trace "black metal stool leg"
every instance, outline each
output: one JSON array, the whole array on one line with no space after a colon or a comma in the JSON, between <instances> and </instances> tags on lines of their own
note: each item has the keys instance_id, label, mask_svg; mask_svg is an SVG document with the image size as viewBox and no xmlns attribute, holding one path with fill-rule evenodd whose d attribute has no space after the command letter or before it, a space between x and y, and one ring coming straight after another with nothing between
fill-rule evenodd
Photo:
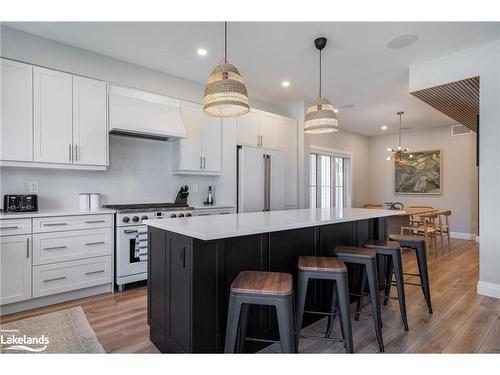
<instances>
[{"instance_id":1,"label":"black metal stool leg","mask_svg":"<svg viewBox=\"0 0 500 375\"><path fill-rule=\"evenodd\" d=\"M425 245L423 243L417 245L416 252L417 260L422 288L423 293L426 301L429 313L433 313L431 301L430 286L429 282L426 255Z\"/></svg>"},{"instance_id":2,"label":"black metal stool leg","mask_svg":"<svg viewBox=\"0 0 500 375\"><path fill-rule=\"evenodd\" d=\"M386 265L385 286L385 295L383 305L387 305L390 295L392 281L393 265L393 261L391 256L386 256Z\"/></svg>"},{"instance_id":3,"label":"black metal stool leg","mask_svg":"<svg viewBox=\"0 0 500 375\"><path fill-rule=\"evenodd\" d=\"M338 278L336 284L337 289L339 306L339 310L341 314L341 324L344 330L346 350L349 353L353 353L353 343L351 322L350 318L349 303L349 291L348 287L347 274L342 275L344 276Z\"/></svg>"},{"instance_id":4,"label":"black metal stool leg","mask_svg":"<svg viewBox=\"0 0 500 375\"><path fill-rule=\"evenodd\" d=\"M302 328L302 325L306 299L308 283L309 279L306 273L299 271L298 274L297 290L296 313L296 325L299 338L300 336L300 332ZM297 342L297 347L299 344Z\"/></svg>"},{"instance_id":5,"label":"black metal stool leg","mask_svg":"<svg viewBox=\"0 0 500 375\"><path fill-rule=\"evenodd\" d=\"M238 298L231 295L230 298L228 312L226 331L225 347L224 352L227 353L234 353L235 349L236 341L238 330L240 314L241 307L241 303Z\"/></svg>"},{"instance_id":6,"label":"black metal stool leg","mask_svg":"<svg viewBox=\"0 0 500 375\"><path fill-rule=\"evenodd\" d=\"M239 323L238 343L238 347L237 351L238 353L242 353L244 352L246 337L247 328L248 316L250 305L246 304L242 304L241 307Z\"/></svg>"},{"instance_id":7,"label":"black metal stool leg","mask_svg":"<svg viewBox=\"0 0 500 375\"><path fill-rule=\"evenodd\" d=\"M384 353L384 348L382 331L381 309L378 294L377 264L374 258L371 262L366 265L366 274L367 276L370 294L372 311L376 334L379 345L380 351Z\"/></svg>"},{"instance_id":8,"label":"black metal stool leg","mask_svg":"<svg viewBox=\"0 0 500 375\"><path fill-rule=\"evenodd\" d=\"M360 290L360 294L356 307L356 313L354 318L355 322L359 320L362 303L363 300L366 287L367 277L367 272L366 267L363 267L362 276L362 280Z\"/></svg>"},{"instance_id":9,"label":"black metal stool leg","mask_svg":"<svg viewBox=\"0 0 500 375\"><path fill-rule=\"evenodd\" d=\"M281 349L282 353L296 353L295 335L294 318L293 305L291 295L287 298L275 304L276 308L278 322L280 339Z\"/></svg>"},{"instance_id":10,"label":"black metal stool leg","mask_svg":"<svg viewBox=\"0 0 500 375\"><path fill-rule=\"evenodd\" d=\"M398 293L398 297L400 309L401 316L404 326L405 331L409 330L407 319L406 307L405 298L404 284L403 273L402 261L401 252L397 252L392 255L394 271L396 280L396 284Z\"/></svg>"},{"instance_id":11,"label":"black metal stool leg","mask_svg":"<svg viewBox=\"0 0 500 375\"><path fill-rule=\"evenodd\" d=\"M326 330L325 337L326 338L330 337L332 332L333 326L333 319L336 317L332 314L334 314L337 308L337 295L335 283L334 281L332 284L332 296L331 301L330 314L327 319L327 326Z\"/></svg>"}]
</instances>

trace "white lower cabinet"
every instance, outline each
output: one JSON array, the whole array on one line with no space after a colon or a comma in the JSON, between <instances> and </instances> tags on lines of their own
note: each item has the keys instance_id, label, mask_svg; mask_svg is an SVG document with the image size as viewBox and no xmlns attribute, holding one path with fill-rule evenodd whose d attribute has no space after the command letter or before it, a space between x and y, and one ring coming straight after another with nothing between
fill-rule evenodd
<instances>
[{"instance_id":1,"label":"white lower cabinet","mask_svg":"<svg viewBox=\"0 0 500 375\"><path fill-rule=\"evenodd\" d=\"M112 277L111 269L112 267L111 256L100 257L50 264L37 266L33 267L33 297L40 297L103 284L112 282Z\"/></svg>"},{"instance_id":2,"label":"white lower cabinet","mask_svg":"<svg viewBox=\"0 0 500 375\"><path fill-rule=\"evenodd\" d=\"M107 255L111 255L112 247L112 239L113 233L111 228L94 229L75 231L68 231L49 233L41 233L33 235L33 265L39 265L86 258Z\"/></svg>"},{"instance_id":3,"label":"white lower cabinet","mask_svg":"<svg viewBox=\"0 0 500 375\"><path fill-rule=\"evenodd\" d=\"M0 237L0 305L3 305L26 300L31 298L32 249L31 242L31 235L19 235L15 236L10 236Z\"/></svg>"}]
</instances>

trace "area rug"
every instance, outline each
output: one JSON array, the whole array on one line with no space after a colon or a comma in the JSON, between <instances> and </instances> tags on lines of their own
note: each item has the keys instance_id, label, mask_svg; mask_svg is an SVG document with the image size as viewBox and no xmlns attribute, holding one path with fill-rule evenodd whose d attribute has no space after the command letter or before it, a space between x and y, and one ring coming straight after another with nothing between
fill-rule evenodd
<instances>
[{"instance_id":1,"label":"area rug","mask_svg":"<svg viewBox=\"0 0 500 375\"><path fill-rule=\"evenodd\" d=\"M80 306L39 316L24 319L0 325L0 353L103 353L105 352L96 335L89 323L82 309Z\"/></svg>"}]
</instances>

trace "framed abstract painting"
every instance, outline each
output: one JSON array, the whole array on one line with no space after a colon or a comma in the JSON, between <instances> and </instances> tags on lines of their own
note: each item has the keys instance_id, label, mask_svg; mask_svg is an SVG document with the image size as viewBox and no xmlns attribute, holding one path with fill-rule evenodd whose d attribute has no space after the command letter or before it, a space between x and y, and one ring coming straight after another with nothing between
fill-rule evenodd
<instances>
[{"instance_id":1,"label":"framed abstract painting","mask_svg":"<svg viewBox=\"0 0 500 375\"><path fill-rule=\"evenodd\" d=\"M412 152L413 157L400 161L395 161L395 194L430 194L437 195L442 193L442 150L433 150L429 151Z\"/></svg>"}]
</instances>

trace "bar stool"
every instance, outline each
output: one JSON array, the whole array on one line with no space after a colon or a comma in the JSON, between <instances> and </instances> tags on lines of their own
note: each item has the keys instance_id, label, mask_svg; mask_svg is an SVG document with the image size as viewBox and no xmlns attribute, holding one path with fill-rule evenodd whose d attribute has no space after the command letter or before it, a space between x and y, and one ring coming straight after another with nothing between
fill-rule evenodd
<instances>
[{"instance_id":1,"label":"bar stool","mask_svg":"<svg viewBox=\"0 0 500 375\"><path fill-rule=\"evenodd\" d=\"M349 308L349 297L347 273L347 269L344 263L340 258L332 257L300 256L298 262L298 284L297 311L296 315L297 319L297 325L299 336L296 341L299 341L300 333L302 326L308 282L312 279L321 280L330 280L334 281L333 294L332 298L338 303L342 334L347 353L353 353L353 347L352 332ZM313 336L306 336L304 337L333 341L338 340ZM332 313L326 313L316 312L321 314L330 315Z\"/></svg>"},{"instance_id":2,"label":"bar stool","mask_svg":"<svg viewBox=\"0 0 500 375\"><path fill-rule=\"evenodd\" d=\"M246 333L248 314L248 305L254 304L275 306L277 314L281 349L282 353L295 353L297 350L295 338L295 325L293 299L293 287L292 276L287 273L250 271L241 271L231 285L226 332L225 349L225 353L234 353L236 349L236 343L239 330L240 338L238 347L238 351L242 350L242 346L246 338Z\"/></svg>"},{"instance_id":3,"label":"bar stool","mask_svg":"<svg viewBox=\"0 0 500 375\"><path fill-rule=\"evenodd\" d=\"M398 242L401 247L415 250L419 272L418 274L410 273L404 273L404 275L415 276L420 277L420 284L405 282L408 285L420 286L422 289L429 313L432 314L433 312L431 301L430 287L428 275L428 270L426 257L425 238L421 236L400 235L394 234L389 234L389 240Z\"/></svg>"},{"instance_id":4,"label":"bar stool","mask_svg":"<svg viewBox=\"0 0 500 375\"><path fill-rule=\"evenodd\" d=\"M404 285L402 261L401 248L399 242L380 240L370 240L364 242L363 246L375 250L377 255L385 256L387 260L386 275L386 280L384 303L385 306L390 298L390 290L393 283L392 280L393 271L395 276L395 284L397 288L398 297L397 298L399 302L401 318L404 326L405 332L409 330L407 319Z\"/></svg>"},{"instance_id":5,"label":"bar stool","mask_svg":"<svg viewBox=\"0 0 500 375\"><path fill-rule=\"evenodd\" d=\"M336 256L347 264L357 264L364 266L361 286L361 290L357 304L355 319L357 322L360 313L362 297L364 296L366 281L368 282L372 311L373 320L375 328L376 337L379 344L380 351L384 353L384 347L382 335L382 326L380 302L378 296L378 282L376 256L376 251L373 249L354 247L340 246L335 248L335 252ZM333 316L329 316L328 321L329 319L327 332L329 332Z\"/></svg>"}]
</instances>

